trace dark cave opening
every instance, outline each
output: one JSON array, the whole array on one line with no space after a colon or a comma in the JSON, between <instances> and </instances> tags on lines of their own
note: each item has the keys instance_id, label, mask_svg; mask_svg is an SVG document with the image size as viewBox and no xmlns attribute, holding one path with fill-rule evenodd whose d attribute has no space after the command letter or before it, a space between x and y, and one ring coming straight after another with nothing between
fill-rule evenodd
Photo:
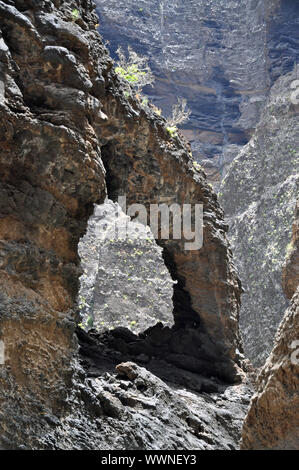
<instances>
[{"instance_id":1,"label":"dark cave opening","mask_svg":"<svg viewBox=\"0 0 299 470\"><path fill-rule=\"evenodd\" d=\"M173 313L176 327L181 327L188 323L196 327L200 324L200 319L198 315L192 307L191 302L190 294L184 289L185 285L184 279L178 275L176 266L172 256L168 249L164 246L163 253L163 258L166 265L171 275L173 280L177 282L173 285Z\"/></svg>"}]
</instances>

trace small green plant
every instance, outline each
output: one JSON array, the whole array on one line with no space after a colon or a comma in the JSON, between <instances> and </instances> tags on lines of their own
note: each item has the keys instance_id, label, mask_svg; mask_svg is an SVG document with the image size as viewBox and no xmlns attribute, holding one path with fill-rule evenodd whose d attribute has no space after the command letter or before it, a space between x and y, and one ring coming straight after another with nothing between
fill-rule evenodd
<instances>
[{"instance_id":1,"label":"small green plant","mask_svg":"<svg viewBox=\"0 0 299 470\"><path fill-rule=\"evenodd\" d=\"M292 252L294 248L293 242L292 241L287 245L286 250L286 258L288 258Z\"/></svg>"},{"instance_id":2,"label":"small green plant","mask_svg":"<svg viewBox=\"0 0 299 470\"><path fill-rule=\"evenodd\" d=\"M87 326L90 328L92 328L93 324L93 318L92 316L88 316L87 322Z\"/></svg>"},{"instance_id":3,"label":"small green plant","mask_svg":"<svg viewBox=\"0 0 299 470\"><path fill-rule=\"evenodd\" d=\"M166 123L168 127L175 127L189 120L190 114L191 114L191 110L187 107L187 100L182 98L178 98L177 103L173 105L172 110L172 115L167 118Z\"/></svg>"},{"instance_id":4,"label":"small green plant","mask_svg":"<svg viewBox=\"0 0 299 470\"><path fill-rule=\"evenodd\" d=\"M82 296L80 294L79 299L79 309L82 310L87 304L86 299Z\"/></svg>"},{"instance_id":5,"label":"small green plant","mask_svg":"<svg viewBox=\"0 0 299 470\"><path fill-rule=\"evenodd\" d=\"M74 22L78 20L79 18L79 13L78 8L77 10L76 8L72 10L72 21Z\"/></svg>"},{"instance_id":6,"label":"small green plant","mask_svg":"<svg viewBox=\"0 0 299 470\"><path fill-rule=\"evenodd\" d=\"M158 115L161 116L162 114L162 110L153 104L151 102L151 106L150 104L152 110Z\"/></svg>"},{"instance_id":7,"label":"small green plant","mask_svg":"<svg viewBox=\"0 0 299 470\"><path fill-rule=\"evenodd\" d=\"M119 58L115 72L124 79L134 88L136 89L138 94L140 94L143 88L147 85L152 85L155 79L153 74L148 64L148 60L146 57L138 55L129 45L128 48L128 55L126 56L122 48L119 46L116 52Z\"/></svg>"},{"instance_id":8,"label":"small green plant","mask_svg":"<svg viewBox=\"0 0 299 470\"><path fill-rule=\"evenodd\" d=\"M191 112L187 106L187 100L180 98L182 99L178 99L176 104L172 106L172 114L166 120L166 128L171 137L176 137L178 133L178 129L177 126L187 121L188 121Z\"/></svg>"},{"instance_id":9,"label":"small green plant","mask_svg":"<svg viewBox=\"0 0 299 470\"><path fill-rule=\"evenodd\" d=\"M135 64L131 64L133 65L129 65L125 68L120 66L115 68L116 73L119 75L131 84L135 85L136 84L141 81L141 77L145 75L145 72L139 70L137 65Z\"/></svg>"},{"instance_id":10,"label":"small green plant","mask_svg":"<svg viewBox=\"0 0 299 470\"><path fill-rule=\"evenodd\" d=\"M145 106L148 105L149 101L150 100L146 97L143 97L141 103L144 107Z\"/></svg>"},{"instance_id":11,"label":"small green plant","mask_svg":"<svg viewBox=\"0 0 299 470\"><path fill-rule=\"evenodd\" d=\"M176 137L178 134L177 135L178 130L176 126L167 126L166 128L169 134L172 138Z\"/></svg>"},{"instance_id":12,"label":"small green plant","mask_svg":"<svg viewBox=\"0 0 299 470\"><path fill-rule=\"evenodd\" d=\"M87 331L91 328L93 327L93 317L89 315L86 319L78 324L79 327L85 331Z\"/></svg>"}]
</instances>

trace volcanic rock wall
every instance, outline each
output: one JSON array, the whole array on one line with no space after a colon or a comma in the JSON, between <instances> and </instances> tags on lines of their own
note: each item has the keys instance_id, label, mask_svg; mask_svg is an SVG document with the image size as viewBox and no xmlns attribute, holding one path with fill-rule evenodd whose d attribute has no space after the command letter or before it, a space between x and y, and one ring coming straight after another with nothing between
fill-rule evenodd
<instances>
[{"instance_id":1,"label":"volcanic rock wall","mask_svg":"<svg viewBox=\"0 0 299 470\"><path fill-rule=\"evenodd\" d=\"M245 291L242 300L240 323L246 354L256 365L262 365L268 356L273 346L273 339L287 304L281 285L281 274L286 255L286 248L290 240L295 203L298 196L298 185L299 181L298 170L299 163L298 142L299 131L298 116L298 83L299 70L298 65L292 72L278 79L272 87L260 121L252 138L235 159L221 185L219 196L230 224L229 234L236 257L236 261Z\"/></svg>"},{"instance_id":2,"label":"volcanic rock wall","mask_svg":"<svg viewBox=\"0 0 299 470\"><path fill-rule=\"evenodd\" d=\"M0 443L2 448L71 448L73 442L78 448L95 445L83 431L85 424L101 430L101 422L90 420L87 415L91 407L98 417L104 413L103 397L99 402L79 380L75 389L73 370L82 378L85 374L76 367L77 342L74 332L77 316L74 308L78 291L79 265L77 250L79 238L83 235L94 204L103 202L107 194L106 175L109 197L125 192L129 202L149 204L155 202L202 203L204 207L204 245L201 250L183 251L183 241L167 241L164 245L164 259L177 283L174 295L176 337L175 346L193 365L195 357L196 371L222 377L228 381L236 380L241 349L238 331L238 318L240 287L228 245L222 211L203 174L195 169L187 149L181 141L168 135L163 120L153 116L148 109L143 109L133 98L129 103L114 73L112 63L96 31L98 19L91 1L0 1L0 119L1 215L0 224L1 246L1 277L0 332L5 351L5 361L1 368L1 397ZM69 423L69 442L64 445L57 432L46 438L50 429L57 427L72 405L78 414ZM79 14L74 16L75 6Z\"/></svg>"},{"instance_id":3,"label":"volcanic rock wall","mask_svg":"<svg viewBox=\"0 0 299 470\"><path fill-rule=\"evenodd\" d=\"M120 44L125 50L128 44L137 52L147 56L156 77L154 88L145 89L148 96L167 114L178 96L186 98L192 111L190 121L183 126L186 137L191 141L194 156L203 164L211 181L216 185L240 149L249 139L252 131L255 127L270 86L280 76L290 71L298 60L298 24L299 4L291 0L188 0L138 0L96 0L100 22L100 32L108 42L113 55Z\"/></svg>"},{"instance_id":4,"label":"volcanic rock wall","mask_svg":"<svg viewBox=\"0 0 299 470\"><path fill-rule=\"evenodd\" d=\"M274 348L261 371L258 380L258 389L252 400L243 428L242 449L269 449L292 450L299 449L299 327L299 205L297 201L295 221L293 228L293 236L289 251L289 255L283 273L283 285L286 296L290 301L290 305L285 313L276 335Z\"/></svg>"}]
</instances>

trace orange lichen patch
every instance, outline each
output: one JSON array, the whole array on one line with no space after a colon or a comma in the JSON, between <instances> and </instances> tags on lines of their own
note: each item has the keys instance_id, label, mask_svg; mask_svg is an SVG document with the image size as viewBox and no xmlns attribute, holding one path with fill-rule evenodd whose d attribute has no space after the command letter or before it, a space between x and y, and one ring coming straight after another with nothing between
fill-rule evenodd
<instances>
[{"instance_id":1,"label":"orange lichen patch","mask_svg":"<svg viewBox=\"0 0 299 470\"><path fill-rule=\"evenodd\" d=\"M51 78L51 80L58 82L56 83L61 83L62 81L62 64L58 64L55 68L50 62L45 62L43 65L43 70L46 75Z\"/></svg>"},{"instance_id":2,"label":"orange lichen patch","mask_svg":"<svg viewBox=\"0 0 299 470\"><path fill-rule=\"evenodd\" d=\"M0 270L0 280L1 290L2 294L7 296L8 298L15 299L21 298L23 297L27 299L31 302L36 302L37 305L40 304L40 298L34 290L29 288L25 286L21 279L19 279L14 275L9 275L6 271Z\"/></svg>"},{"instance_id":3,"label":"orange lichen patch","mask_svg":"<svg viewBox=\"0 0 299 470\"><path fill-rule=\"evenodd\" d=\"M2 293L13 299L26 299L34 304L39 305L43 304L44 308L60 311L65 311L73 307L74 300L71 294L67 289L66 285L61 277L48 274L49 273L39 273L42 275L36 284L32 285L26 285L22 280L23 273L21 272L19 277L17 274L11 275L4 271L0 271L0 284Z\"/></svg>"},{"instance_id":4,"label":"orange lichen patch","mask_svg":"<svg viewBox=\"0 0 299 470\"><path fill-rule=\"evenodd\" d=\"M54 250L58 256L67 261L76 261L77 254L71 245L72 242L70 233L64 228L55 228L43 225L35 226L28 226L12 216L8 216L0 219L0 239L8 241L16 241L29 240L35 243L40 248L47 250Z\"/></svg>"}]
</instances>

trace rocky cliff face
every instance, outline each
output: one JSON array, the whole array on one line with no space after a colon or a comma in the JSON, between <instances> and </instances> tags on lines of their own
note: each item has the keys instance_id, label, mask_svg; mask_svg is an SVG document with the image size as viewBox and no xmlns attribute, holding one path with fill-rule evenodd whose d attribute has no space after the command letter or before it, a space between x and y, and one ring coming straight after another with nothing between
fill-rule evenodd
<instances>
[{"instance_id":1,"label":"rocky cliff face","mask_svg":"<svg viewBox=\"0 0 299 470\"><path fill-rule=\"evenodd\" d=\"M243 449L299 449L299 399L298 395L299 383L299 278L299 205L297 201L296 214L290 251L283 273L283 283L286 296L290 301L290 305L285 314L276 334L275 345L258 378L258 389L252 400L248 414L244 423L242 445Z\"/></svg>"},{"instance_id":2,"label":"rocky cliff face","mask_svg":"<svg viewBox=\"0 0 299 470\"><path fill-rule=\"evenodd\" d=\"M56 7L50 2L21 2L0 2L1 54L1 113L1 158L1 313L0 320L1 340L4 344L5 361L1 368L1 449L22 445L28 448L37 447L39 436L46 431L48 413L55 415L57 420L61 417L71 382L73 354L76 349L74 311L80 273L77 252L78 240L84 231L93 203L101 200L106 195L105 172L100 157L100 145L90 122L101 117L99 101L87 93L92 87L87 70L89 51L88 37L96 36L91 27L98 20L91 12L91 5L85 9L85 20L89 22L90 32L83 18L81 27L67 20L71 15L69 6L63 2L55 5L62 8L56 15ZM107 55L102 54L104 64L110 64ZM75 57L78 51L82 52L82 62Z\"/></svg>"},{"instance_id":3,"label":"rocky cliff face","mask_svg":"<svg viewBox=\"0 0 299 470\"><path fill-rule=\"evenodd\" d=\"M242 358L238 327L240 288L226 236L227 227L223 220L223 213L203 174L195 169L187 149L180 139L170 137L163 122L133 99L127 100L113 70L112 63L96 31L98 19L89 0L76 1L77 15L72 1L42 1L0 0L0 118L1 212L0 227L1 249L1 304L0 331L5 357L0 370L1 396L0 448L118 448L155 447L151 433L146 433L146 424L154 416L163 422L163 437L157 442L174 447L216 447L237 446L241 417L248 400L248 392L235 387L228 397L230 414L218 412L217 404L225 400L225 386L221 380L234 381L239 377ZM159 325L138 338L122 329L98 339L81 337L82 366L78 365L78 342L74 333L77 320L76 301L80 271L77 248L95 204L104 202L107 193L114 200L118 194L127 194L128 203L202 203L204 207L204 244L202 250L184 251L184 241L170 240L162 243L164 259L176 284L173 297L175 325L172 329ZM133 366L137 372L125 371L125 379L117 379L113 368L125 358L139 355L145 346L148 357L148 368L155 371L155 360L164 361L157 369L169 370L170 375L164 379L201 392L218 393L213 398L202 394L203 402L215 402L214 418L227 423L227 433L217 440L209 431L208 418L197 416L194 423L192 413L180 414L181 398L167 422L163 421L164 397L172 410L172 399L169 389ZM183 435L173 434L177 419L185 425ZM109 441L118 429L123 429L124 440ZM142 440L136 437L140 428L144 430ZM147 394L153 396L154 403L150 404Z\"/></svg>"},{"instance_id":4,"label":"rocky cliff face","mask_svg":"<svg viewBox=\"0 0 299 470\"><path fill-rule=\"evenodd\" d=\"M154 87L146 90L152 100L167 114L178 96L186 98L192 111L191 120L185 125L184 133L191 142L194 155L204 166L209 178L216 186L241 147L248 141L258 121L269 88L278 77L290 71L298 60L298 22L299 4L291 0L235 0L228 2L224 0L178 0L174 1L160 0L140 0L137 5L134 0L96 0L100 22L101 35L110 42L109 47L114 55L118 45L131 45L136 51L149 57L157 80Z\"/></svg>"},{"instance_id":5,"label":"rocky cliff face","mask_svg":"<svg viewBox=\"0 0 299 470\"><path fill-rule=\"evenodd\" d=\"M297 146L299 133L297 88L299 83L297 79L299 71L298 66L294 71L278 79L271 89L268 99L253 137L233 162L220 188L220 198L230 222L230 235L244 289L240 322L246 353L256 365L262 365L272 348L274 336L278 325L287 306L287 301L282 291L281 282L282 267L286 256L286 247L290 241L294 207L298 193L298 150Z\"/></svg>"}]
</instances>

